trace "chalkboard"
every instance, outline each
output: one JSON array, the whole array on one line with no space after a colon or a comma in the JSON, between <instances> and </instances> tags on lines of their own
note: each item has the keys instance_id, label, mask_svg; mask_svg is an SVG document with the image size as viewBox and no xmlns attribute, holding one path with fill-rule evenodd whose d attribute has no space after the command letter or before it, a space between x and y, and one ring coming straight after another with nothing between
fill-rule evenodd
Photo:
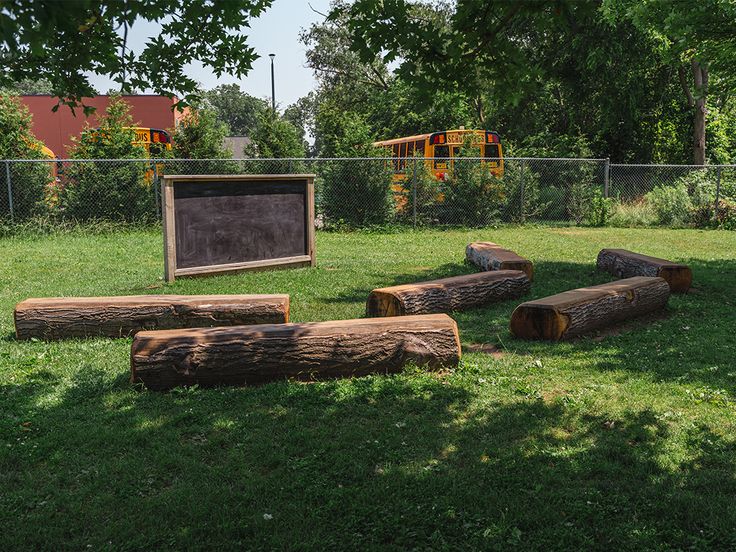
<instances>
[{"instance_id":1,"label":"chalkboard","mask_svg":"<svg viewBox=\"0 0 736 552\"><path fill-rule=\"evenodd\" d=\"M177 175L164 177L162 185L162 200L165 242L165 275L168 282L178 276L195 275L263 268L271 266L314 266L314 175Z\"/></svg>"}]
</instances>

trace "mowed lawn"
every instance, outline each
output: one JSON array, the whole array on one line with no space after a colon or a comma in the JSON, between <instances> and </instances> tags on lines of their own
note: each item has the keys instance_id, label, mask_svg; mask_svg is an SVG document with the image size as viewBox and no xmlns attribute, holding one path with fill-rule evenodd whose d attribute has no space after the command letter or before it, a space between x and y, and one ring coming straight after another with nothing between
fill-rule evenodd
<instances>
[{"instance_id":1,"label":"mowed lawn","mask_svg":"<svg viewBox=\"0 0 736 552\"><path fill-rule=\"evenodd\" d=\"M206 549L279 550L734 549L736 543L736 232L682 230L529 228L383 233L318 233L318 268L265 272L163 282L162 237L156 230L93 235L80 232L0 239L0 550L103 550ZM415 368L397 376L376 376L312 384L281 382L254 388L187 389L164 394L133 389L129 382L129 339L18 343L13 336L12 306L26 297L140 294L290 293L293 322L363 317L366 295L374 287L471 272L463 262L465 244L478 239L499 242L536 262L531 299L612 279L594 269L597 252L604 247L620 247L691 264L695 288L686 296L671 296L667 313L564 344L522 342L509 335L508 320L517 300L456 315L465 352L458 370L434 375Z\"/></svg>"}]
</instances>

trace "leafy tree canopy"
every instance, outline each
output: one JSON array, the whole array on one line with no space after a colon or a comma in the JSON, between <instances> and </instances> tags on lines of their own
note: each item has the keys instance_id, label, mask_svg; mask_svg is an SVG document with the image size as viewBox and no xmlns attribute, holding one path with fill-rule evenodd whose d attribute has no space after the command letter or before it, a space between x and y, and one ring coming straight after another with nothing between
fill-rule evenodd
<instances>
[{"instance_id":1,"label":"leafy tree canopy","mask_svg":"<svg viewBox=\"0 0 736 552\"><path fill-rule=\"evenodd\" d=\"M185 68L188 63L197 61L212 69L218 77L226 73L239 77L245 76L258 56L247 43L245 34L251 19L258 16L272 4L273 0L231 0L220 2L204 0L149 0L145 1L85 0L72 2L53 0L15 0L2 3L0 14L0 85L7 85L27 79L48 79L54 93L71 106L79 105L83 98L95 94L88 77L90 73L111 77L125 90L151 89L158 94L180 96L185 103L197 98L197 84ZM137 21L161 22L161 33L148 39L138 54L128 42L128 31Z\"/></svg>"},{"instance_id":2,"label":"leafy tree canopy","mask_svg":"<svg viewBox=\"0 0 736 552\"><path fill-rule=\"evenodd\" d=\"M205 100L216 112L219 119L228 125L231 135L242 136L249 136L256 127L260 116L269 110L268 102L252 96L241 90L239 84L224 84L204 93Z\"/></svg>"},{"instance_id":3,"label":"leafy tree canopy","mask_svg":"<svg viewBox=\"0 0 736 552\"><path fill-rule=\"evenodd\" d=\"M304 146L298 130L293 124L275 114L268 112L259 115L258 125L250 136L252 141L245 149L245 154L250 157L271 158L300 158L305 156Z\"/></svg>"}]
</instances>

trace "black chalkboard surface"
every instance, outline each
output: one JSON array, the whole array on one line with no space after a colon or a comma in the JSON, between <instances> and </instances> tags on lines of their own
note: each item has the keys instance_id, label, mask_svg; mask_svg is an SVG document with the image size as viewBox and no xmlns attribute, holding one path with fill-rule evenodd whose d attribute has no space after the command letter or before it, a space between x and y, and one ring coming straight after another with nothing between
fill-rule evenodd
<instances>
[{"instance_id":1,"label":"black chalkboard surface","mask_svg":"<svg viewBox=\"0 0 736 552\"><path fill-rule=\"evenodd\" d=\"M165 235L166 279L171 282L176 276L180 276L263 268L271 266L302 266L314 264L314 185L314 175L230 175L222 176L188 175L164 177L162 191Z\"/></svg>"}]
</instances>

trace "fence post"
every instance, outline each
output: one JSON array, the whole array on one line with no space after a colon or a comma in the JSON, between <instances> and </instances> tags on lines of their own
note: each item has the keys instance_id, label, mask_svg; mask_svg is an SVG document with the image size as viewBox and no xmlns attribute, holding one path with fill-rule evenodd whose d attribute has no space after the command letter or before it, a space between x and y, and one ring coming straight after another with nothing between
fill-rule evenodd
<instances>
[{"instance_id":1,"label":"fence post","mask_svg":"<svg viewBox=\"0 0 736 552\"><path fill-rule=\"evenodd\" d=\"M416 162L416 156L413 161L412 180L412 199L413 221L413 228L416 229L417 225L417 200L416 177L416 169L417 171Z\"/></svg>"},{"instance_id":2,"label":"fence post","mask_svg":"<svg viewBox=\"0 0 736 552\"><path fill-rule=\"evenodd\" d=\"M522 159L520 169L520 194L519 198L520 202L520 222L523 224L525 221L525 212L524 208L525 198L525 185L524 176L526 164L526 159Z\"/></svg>"},{"instance_id":3,"label":"fence post","mask_svg":"<svg viewBox=\"0 0 736 552\"><path fill-rule=\"evenodd\" d=\"M10 161L6 160L5 162L6 168L6 178L8 198L8 203L11 222L14 220L14 209L12 189L11 174L10 165Z\"/></svg>"},{"instance_id":4,"label":"fence post","mask_svg":"<svg viewBox=\"0 0 736 552\"><path fill-rule=\"evenodd\" d=\"M604 198L609 198L610 169L610 158L606 158L604 161L604 173L603 177L604 189Z\"/></svg>"},{"instance_id":5,"label":"fence post","mask_svg":"<svg viewBox=\"0 0 736 552\"><path fill-rule=\"evenodd\" d=\"M159 178L157 168L158 170L157 164L154 159L153 166L153 189L155 201L157 216L160 220L161 216L160 193Z\"/></svg>"},{"instance_id":6,"label":"fence post","mask_svg":"<svg viewBox=\"0 0 736 552\"><path fill-rule=\"evenodd\" d=\"M717 222L718 218L719 203L720 195L721 179L721 175L722 167L719 165L717 168L717 177L715 197L714 208L714 222Z\"/></svg>"}]
</instances>

